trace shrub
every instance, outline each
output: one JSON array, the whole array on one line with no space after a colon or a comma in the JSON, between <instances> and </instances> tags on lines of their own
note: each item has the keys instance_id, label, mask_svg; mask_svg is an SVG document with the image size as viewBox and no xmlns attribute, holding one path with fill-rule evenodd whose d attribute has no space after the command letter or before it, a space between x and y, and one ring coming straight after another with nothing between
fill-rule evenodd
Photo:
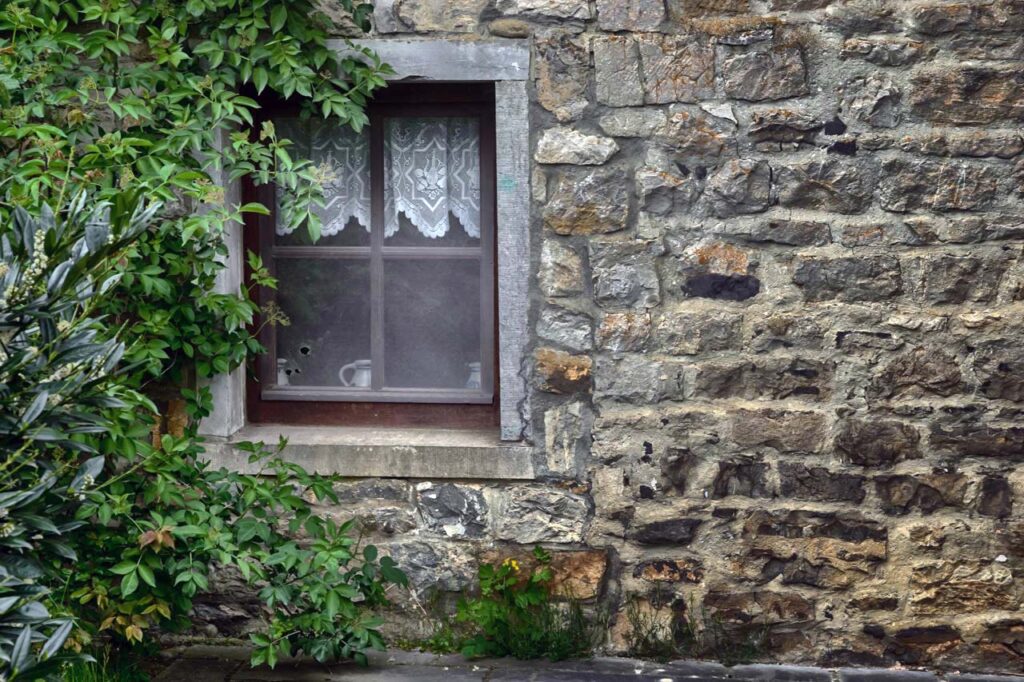
<instances>
[{"instance_id":1,"label":"shrub","mask_svg":"<svg viewBox=\"0 0 1024 682\"><path fill-rule=\"evenodd\" d=\"M234 568L255 589L266 606L267 617L263 631L252 635L253 663L275 665L280 656L301 652L322 661L348 657L365 663L365 649L384 647L379 628L382 623L370 610L387 603L386 587L407 582L390 557L379 557L376 547L361 545L352 521L340 524L316 515L312 500L338 503L334 488L339 478L314 475L280 458L280 452L257 444L241 444L258 473L248 474L208 467L193 433L180 438L164 434L159 448L147 449L121 473L89 492L78 517L90 521L78 541L91 549L67 576L71 604L86 622L96 624L95 631L112 631L129 642L142 642L145 630L158 625L177 630L188 625L194 596L208 589L211 568Z\"/></svg>"},{"instance_id":2,"label":"shrub","mask_svg":"<svg viewBox=\"0 0 1024 682\"><path fill-rule=\"evenodd\" d=\"M117 383L113 373L124 350L119 342L104 337L101 325L91 314L97 293L107 290L116 280L108 261L148 224L156 208L133 211L134 200L90 206L83 193L56 215L45 208L37 218L18 208L12 220L0 226L0 676L34 679L52 674L66 658L60 652L72 629L71 621L52 617L46 605L48 559L78 560L69 538L82 525L72 517L81 498L99 477L105 461L89 442L90 435L102 432L107 426L105 412L143 399Z\"/></svg>"},{"instance_id":3,"label":"shrub","mask_svg":"<svg viewBox=\"0 0 1024 682\"><path fill-rule=\"evenodd\" d=\"M466 657L495 656L511 656L521 659L547 658L557 660L588 655L604 632L598 619L588 618L580 602L572 598L561 604L553 602L550 585L553 576L550 566L550 555L537 546L532 553L537 567L524 576L517 560L508 558L499 565L482 564L478 570L479 597L462 599L458 605L457 620L477 628L479 632L463 643L462 652Z\"/></svg>"}]
</instances>

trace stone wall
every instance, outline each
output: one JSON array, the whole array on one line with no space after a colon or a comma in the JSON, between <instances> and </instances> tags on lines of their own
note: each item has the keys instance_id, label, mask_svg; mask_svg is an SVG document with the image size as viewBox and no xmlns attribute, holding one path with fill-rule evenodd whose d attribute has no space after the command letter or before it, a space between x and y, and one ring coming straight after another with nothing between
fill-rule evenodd
<instances>
[{"instance_id":1,"label":"stone wall","mask_svg":"<svg viewBox=\"0 0 1024 682\"><path fill-rule=\"evenodd\" d=\"M888 0L379 0L375 20L380 37L430 36L480 40L531 37L534 52L531 82L534 163L533 421L540 481L529 483L362 480L342 489L347 505L330 513L362 515L376 542L393 551L423 594L470 588L477 562L539 543L551 548L566 588L618 611L611 644L621 647L626 599L638 597L670 618L703 607L737 628L768 625L773 656L824 664L907 664L1021 671L1024 667L1024 523L1021 498L1024 488L1024 353L1024 2L947 3Z\"/></svg>"}]
</instances>

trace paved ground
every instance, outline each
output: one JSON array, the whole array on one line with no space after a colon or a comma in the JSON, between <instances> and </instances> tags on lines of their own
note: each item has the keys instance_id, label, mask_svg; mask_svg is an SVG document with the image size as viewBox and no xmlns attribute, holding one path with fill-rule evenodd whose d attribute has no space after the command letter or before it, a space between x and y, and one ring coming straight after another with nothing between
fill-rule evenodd
<instances>
[{"instance_id":1,"label":"paved ground","mask_svg":"<svg viewBox=\"0 0 1024 682\"><path fill-rule=\"evenodd\" d=\"M243 648L195 646L176 652L169 652L172 661L154 682L339 682L345 680L360 682L509 682L708 682L732 681L739 682L940 682L1024 682L1024 677L953 674L938 676L930 673L900 670L845 669L835 670L795 666L755 665L726 667L713 663L681 661L665 665L619 658L605 658L557 663L541 662L522 662L508 659L468 662L458 656L441 656L404 652L395 652L372 656L369 668L340 664L326 666L312 662L289 662L278 665L275 670L249 668L247 651Z\"/></svg>"}]
</instances>

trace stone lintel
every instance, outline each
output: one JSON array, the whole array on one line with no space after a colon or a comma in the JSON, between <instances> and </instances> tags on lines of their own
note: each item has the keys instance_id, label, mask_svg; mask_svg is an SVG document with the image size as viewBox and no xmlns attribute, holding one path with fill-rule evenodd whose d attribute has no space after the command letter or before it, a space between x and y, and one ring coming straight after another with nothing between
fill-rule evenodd
<instances>
[{"instance_id":1,"label":"stone lintel","mask_svg":"<svg viewBox=\"0 0 1024 682\"><path fill-rule=\"evenodd\" d=\"M368 48L394 69L395 74L388 76L388 80L421 79L439 81L526 81L529 75L529 41L517 39L490 40L485 42L435 39L368 39L352 41L359 46ZM345 40L328 40L328 46L343 56L357 56Z\"/></svg>"},{"instance_id":2,"label":"stone lintel","mask_svg":"<svg viewBox=\"0 0 1024 682\"><path fill-rule=\"evenodd\" d=\"M307 471L323 474L336 474L357 478L386 477L441 479L529 480L534 478L531 446L502 443L496 430L386 429L355 427L307 427L267 425L249 426L242 429L229 439L220 440L210 439L206 454L213 466L250 474L258 471L248 460L249 454L233 446L242 442L263 442L273 447L282 436L289 441L282 452L286 460L303 466Z\"/></svg>"}]
</instances>

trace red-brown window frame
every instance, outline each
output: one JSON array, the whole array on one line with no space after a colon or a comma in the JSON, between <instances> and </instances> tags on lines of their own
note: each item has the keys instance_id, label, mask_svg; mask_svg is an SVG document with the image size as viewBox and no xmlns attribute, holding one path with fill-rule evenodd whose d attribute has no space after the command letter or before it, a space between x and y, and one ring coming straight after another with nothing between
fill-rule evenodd
<instances>
[{"instance_id":1,"label":"red-brown window frame","mask_svg":"<svg viewBox=\"0 0 1024 682\"><path fill-rule=\"evenodd\" d=\"M304 401L266 399L262 396L260 377L269 363L254 359L247 368L246 395L247 417L248 422L311 425L388 426L465 428L490 428L499 426L498 398L499 394L498 376L496 238L497 225L496 200L494 93L493 83L440 84L392 84L379 93L366 108L371 122L371 135L380 134L382 120L389 114L399 113L404 116L480 116L481 187L481 211L487 210L492 220L488 247L491 275L488 290L481 293L494 309L490 319L493 330L491 337L493 396L490 404L376 402ZM272 210L269 216L247 214L244 229L244 245L247 251L264 253L267 240L272 240L275 225L273 187L255 185L249 177L242 181L243 202L258 201ZM262 101L263 119L296 113L299 107L292 102ZM274 298L274 291L260 287L255 295L261 307ZM372 202L382 205L383 185L379 180L371 185ZM259 130L260 119L253 128ZM265 265L274 265L265 259ZM269 324L262 333L268 333Z\"/></svg>"}]
</instances>

